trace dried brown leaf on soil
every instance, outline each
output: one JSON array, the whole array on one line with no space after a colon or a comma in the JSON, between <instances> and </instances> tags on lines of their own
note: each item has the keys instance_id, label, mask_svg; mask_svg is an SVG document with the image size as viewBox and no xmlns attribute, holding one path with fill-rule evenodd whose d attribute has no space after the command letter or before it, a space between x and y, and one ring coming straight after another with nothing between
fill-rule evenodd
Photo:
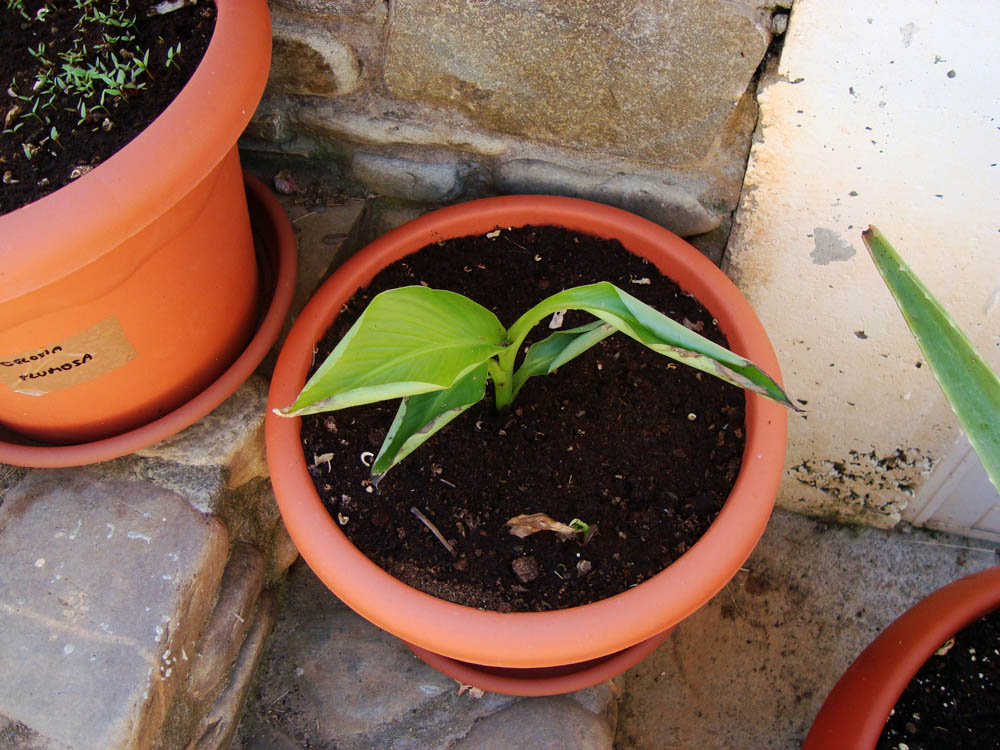
<instances>
[{"instance_id":1,"label":"dried brown leaf on soil","mask_svg":"<svg viewBox=\"0 0 1000 750\"><path fill-rule=\"evenodd\" d=\"M564 538L572 538L578 531L567 524L556 521L544 513L536 513L534 514L522 514L514 517L507 521L506 525L510 528L510 533L520 538L524 538L540 531L551 531L555 532Z\"/></svg>"}]
</instances>

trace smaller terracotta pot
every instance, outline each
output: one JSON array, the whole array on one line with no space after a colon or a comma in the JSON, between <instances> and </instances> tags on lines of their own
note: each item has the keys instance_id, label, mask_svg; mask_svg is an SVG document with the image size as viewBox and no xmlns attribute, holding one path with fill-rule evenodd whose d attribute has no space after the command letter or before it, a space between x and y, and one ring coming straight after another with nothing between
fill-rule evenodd
<instances>
[{"instance_id":1,"label":"smaller terracotta pot","mask_svg":"<svg viewBox=\"0 0 1000 750\"><path fill-rule=\"evenodd\" d=\"M714 596L735 574L758 541L771 514L784 463L787 418L783 406L748 394L745 425L746 445L739 477L717 520L688 552L658 575L620 594L589 605L548 612L506 613L483 611L441 600L403 584L366 558L343 534L315 491L300 441L301 420L278 417L271 409L291 404L307 378L316 346L345 302L384 267L432 243L449 238L485 233L502 226L555 225L595 236L617 238L629 251L647 258L705 306L718 321L732 348L778 377L778 364L765 332L744 297L716 266L684 241L656 224L624 211L588 201L560 197L529 195L485 199L452 206L426 215L384 235L349 260L318 290L291 330L276 365L269 394L266 434L268 461L277 501L288 531L307 563L335 594L362 616L405 641L426 661L457 679L491 691L522 695L542 695L573 691L609 678L635 664L664 639L671 628Z\"/></svg>"},{"instance_id":2,"label":"smaller terracotta pot","mask_svg":"<svg viewBox=\"0 0 1000 750\"><path fill-rule=\"evenodd\" d=\"M860 654L835 685L823 704L803 744L803 750L834 750L875 748L890 713L914 675L942 644L972 622L1000 607L1000 565L962 578L936 591L920 601L891 624Z\"/></svg>"},{"instance_id":3,"label":"smaller terracotta pot","mask_svg":"<svg viewBox=\"0 0 1000 750\"><path fill-rule=\"evenodd\" d=\"M206 415L236 391L253 373L271 349L287 317L295 287L297 256L295 234L284 209L265 184L246 172L244 176L252 226L257 248L261 282L260 316L255 333L240 356L213 382L188 401L158 419L122 433L93 441L63 445L38 444L0 430L0 463L39 468L57 468L77 466L105 461L132 453L162 440L181 431Z\"/></svg>"},{"instance_id":4,"label":"smaller terracotta pot","mask_svg":"<svg viewBox=\"0 0 1000 750\"><path fill-rule=\"evenodd\" d=\"M213 37L197 70L167 109L125 147L78 180L0 218L0 425L42 443L82 443L112 436L156 420L193 397L226 370L248 342L257 316L258 285L257 266L236 142L261 97L268 76L271 39L270 18L265 0L217 0L218 14Z\"/></svg>"}]
</instances>

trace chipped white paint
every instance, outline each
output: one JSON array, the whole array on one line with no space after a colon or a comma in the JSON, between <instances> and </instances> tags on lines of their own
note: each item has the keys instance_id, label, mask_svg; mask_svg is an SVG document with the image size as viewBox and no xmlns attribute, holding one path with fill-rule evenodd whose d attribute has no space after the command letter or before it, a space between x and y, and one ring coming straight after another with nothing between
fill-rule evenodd
<instances>
[{"instance_id":1,"label":"chipped white paint","mask_svg":"<svg viewBox=\"0 0 1000 750\"><path fill-rule=\"evenodd\" d=\"M735 229L729 245L727 269L757 310L775 345L790 394L806 402L804 415L790 415L789 467L778 499L782 506L887 526L896 523L934 465L949 453L958 436L958 426L861 242L860 233L870 222L878 226L959 322L994 367L1000 367L1000 215L996 210L1000 175L1000 57L986 53L1000 45L1000 18L993 5L971 1L889 0L883 2L795 0L777 75L761 83L760 118ZM807 468L850 463L852 455L874 456L870 472L809 475ZM898 453L920 460L890 466L882 461Z\"/></svg>"},{"instance_id":2,"label":"chipped white paint","mask_svg":"<svg viewBox=\"0 0 1000 750\"><path fill-rule=\"evenodd\" d=\"M82 529L82 520L78 519L76 523L76 526L72 532L67 536L71 541L76 540L77 536Z\"/></svg>"},{"instance_id":3,"label":"chipped white paint","mask_svg":"<svg viewBox=\"0 0 1000 750\"><path fill-rule=\"evenodd\" d=\"M66 656L72 654L75 650L75 645L71 643L66 643L63 648L63 652Z\"/></svg>"},{"instance_id":4,"label":"chipped white paint","mask_svg":"<svg viewBox=\"0 0 1000 750\"><path fill-rule=\"evenodd\" d=\"M145 535L135 531L128 531L127 534L127 538L134 540L141 540L149 544L151 543L151 538L149 535Z\"/></svg>"},{"instance_id":5,"label":"chipped white paint","mask_svg":"<svg viewBox=\"0 0 1000 750\"><path fill-rule=\"evenodd\" d=\"M45 566L46 562L47 561L43 558L39 558L35 561L34 566L37 568L41 568Z\"/></svg>"},{"instance_id":6,"label":"chipped white paint","mask_svg":"<svg viewBox=\"0 0 1000 750\"><path fill-rule=\"evenodd\" d=\"M113 536L116 528L115 524L109 522L105 524L109 530L106 539L111 539Z\"/></svg>"}]
</instances>

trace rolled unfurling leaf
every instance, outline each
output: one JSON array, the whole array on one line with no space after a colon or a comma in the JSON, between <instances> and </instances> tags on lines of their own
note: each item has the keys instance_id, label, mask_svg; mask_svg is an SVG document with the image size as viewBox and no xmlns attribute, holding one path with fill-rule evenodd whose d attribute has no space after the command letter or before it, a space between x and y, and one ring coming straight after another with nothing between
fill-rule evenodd
<instances>
[{"instance_id":1,"label":"rolled unfurling leaf","mask_svg":"<svg viewBox=\"0 0 1000 750\"><path fill-rule=\"evenodd\" d=\"M778 383L751 361L724 348L675 321L608 282L600 282L566 290L551 296L529 310L510 327L509 340L518 346L537 321L561 309L577 309L590 313L612 327L659 353L791 408L797 410ZM604 338L592 335L590 339L577 342L569 357L562 357L564 363ZM515 373L515 386L537 372L528 372L525 376ZM507 353L500 355L502 363Z\"/></svg>"}]
</instances>

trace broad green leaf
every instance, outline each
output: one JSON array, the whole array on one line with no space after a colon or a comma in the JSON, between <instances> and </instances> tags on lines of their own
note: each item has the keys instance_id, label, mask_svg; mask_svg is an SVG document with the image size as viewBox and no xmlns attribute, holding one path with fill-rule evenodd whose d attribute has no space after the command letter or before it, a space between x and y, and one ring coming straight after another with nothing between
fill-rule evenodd
<instances>
[{"instance_id":1,"label":"broad green leaf","mask_svg":"<svg viewBox=\"0 0 1000 750\"><path fill-rule=\"evenodd\" d=\"M590 313L622 332L657 352L712 375L732 384L759 394L791 408L796 409L779 385L754 363L712 342L673 320L608 282L600 282L570 289L547 298L526 313L509 329L509 340L519 346L530 329L546 316L563 309L579 309Z\"/></svg>"},{"instance_id":2,"label":"broad green leaf","mask_svg":"<svg viewBox=\"0 0 1000 750\"><path fill-rule=\"evenodd\" d=\"M949 315L875 227L871 226L861 235L877 267L894 298L946 397L967 434L970 443L979 456L994 486L1000 489L1000 380Z\"/></svg>"},{"instance_id":3,"label":"broad green leaf","mask_svg":"<svg viewBox=\"0 0 1000 750\"><path fill-rule=\"evenodd\" d=\"M528 378L538 375L548 374L570 361L609 336L615 334L615 329L604 321L598 320L581 327L555 332L546 338L532 345L529 349L520 368L514 373L513 390L515 396Z\"/></svg>"},{"instance_id":4,"label":"broad green leaf","mask_svg":"<svg viewBox=\"0 0 1000 750\"><path fill-rule=\"evenodd\" d=\"M391 468L464 411L484 398L487 373L486 364L481 364L447 389L411 396L403 399L388 433L372 466L372 474L376 482Z\"/></svg>"},{"instance_id":5,"label":"broad green leaf","mask_svg":"<svg viewBox=\"0 0 1000 750\"><path fill-rule=\"evenodd\" d=\"M408 286L383 292L374 298L353 326L305 386L293 404L279 411L282 415L293 416L331 410L445 389L503 349L506 332L492 312L460 294L418 286Z\"/></svg>"}]
</instances>

